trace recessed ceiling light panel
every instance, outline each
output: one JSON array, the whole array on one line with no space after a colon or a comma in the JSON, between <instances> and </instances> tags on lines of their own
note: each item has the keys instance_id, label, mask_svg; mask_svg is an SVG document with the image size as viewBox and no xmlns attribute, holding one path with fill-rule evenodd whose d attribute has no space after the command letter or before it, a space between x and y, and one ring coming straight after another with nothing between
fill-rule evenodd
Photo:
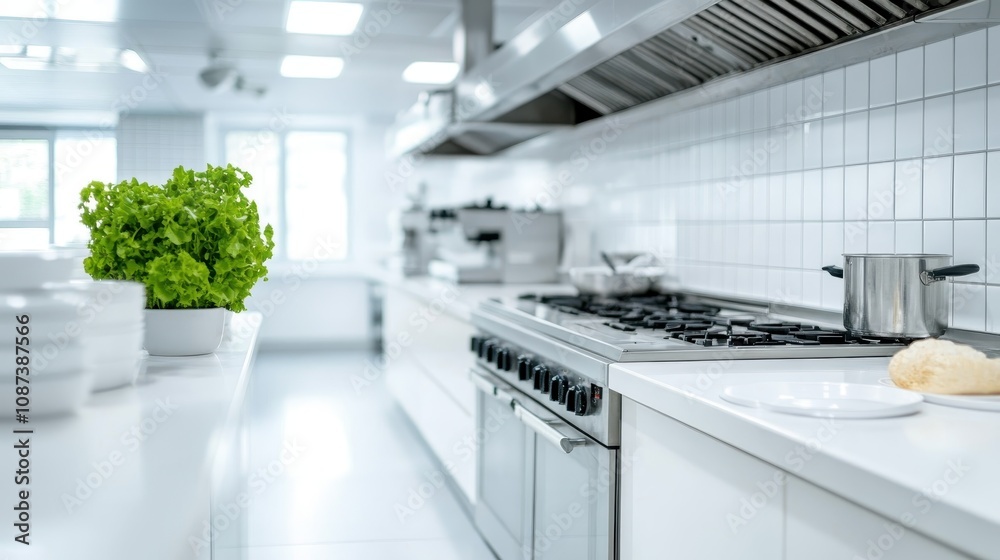
<instances>
[{"instance_id":1,"label":"recessed ceiling light panel","mask_svg":"<svg viewBox=\"0 0 1000 560\"><path fill-rule=\"evenodd\" d=\"M435 62L419 61L411 64L403 71L403 79L408 82L414 83L433 84L447 84L452 82L458 75L459 67L457 63L453 62Z\"/></svg>"},{"instance_id":2,"label":"recessed ceiling light panel","mask_svg":"<svg viewBox=\"0 0 1000 560\"><path fill-rule=\"evenodd\" d=\"M280 69L281 75L285 77L298 78L321 78L330 79L338 77L343 70L344 62L343 58L333 57L305 56L296 55L289 55L284 57Z\"/></svg>"},{"instance_id":3,"label":"recessed ceiling light panel","mask_svg":"<svg viewBox=\"0 0 1000 560\"><path fill-rule=\"evenodd\" d=\"M364 9L363 4L353 3L293 0L290 5L285 28L287 32L292 33L331 35L350 35L357 27Z\"/></svg>"}]
</instances>

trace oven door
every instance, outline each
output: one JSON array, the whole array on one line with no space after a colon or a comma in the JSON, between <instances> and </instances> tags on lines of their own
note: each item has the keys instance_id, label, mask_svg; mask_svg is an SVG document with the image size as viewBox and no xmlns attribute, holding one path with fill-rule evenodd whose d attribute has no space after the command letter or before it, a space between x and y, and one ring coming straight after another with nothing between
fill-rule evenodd
<instances>
[{"instance_id":1,"label":"oven door","mask_svg":"<svg viewBox=\"0 0 1000 560\"><path fill-rule=\"evenodd\" d=\"M615 558L617 528L616 515L618 500L618 450L607 448L565 423L538 403L490 374L477 370L470 376L479 390L479 410L478 421L482 436L479 457L479 492L476 509L476 521L484 536L502 560L533 560L552 559L611 560Z\"/></svg>"},{"instance_id":2,"label":"oven door","mask_svg":"<svg viewBox=\"0 0 1000 560\"><path fill-rule=\"evenodd\" d=\"M483 536L501 560L532 558L530 549L533 506L533 483L534 443L532 433L514 416L513 396L508 385L479 370L472 370L469 377L477 389L477 437L478 444L477 461L478 477L475 522Z\"/></svg>"}]
</instances>

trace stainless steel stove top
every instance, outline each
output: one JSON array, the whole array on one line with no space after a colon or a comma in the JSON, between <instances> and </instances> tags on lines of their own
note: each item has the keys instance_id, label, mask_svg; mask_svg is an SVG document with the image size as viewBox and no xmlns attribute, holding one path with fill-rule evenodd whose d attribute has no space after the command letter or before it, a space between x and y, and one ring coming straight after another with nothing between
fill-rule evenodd
<instances>
[{"instance_id":1,"label":"stainless steel stove top","mask_svg":"<svg viewBox=\"0 0 1000 560\"><path fill-rule=\"evenodd\" d=\"M794 358L889 356L907 345L912 340L853 337L838 324L840 315L784 306L769 306L676 293L601 299L595 297L523 295L518 298L490 300L482 304L479 312L502 319L616 362Z\"/></svg>"}]
</instances>

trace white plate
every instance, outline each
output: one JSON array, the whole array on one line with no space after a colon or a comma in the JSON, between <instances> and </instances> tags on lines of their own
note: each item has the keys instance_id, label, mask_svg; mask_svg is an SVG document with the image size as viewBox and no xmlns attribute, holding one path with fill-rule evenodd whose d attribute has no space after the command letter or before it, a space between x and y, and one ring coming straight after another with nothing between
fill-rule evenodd
<instances>
[{"instance_id":1,"label":"white plate","mask_svg":"<svg viewBox=\"0 0 1000 560\"><path fill-rule=\"evenodd\" d=\"M953 407L980 410L1000 412L1000 395L963 395L941 394L930 393L914 391L896 386L891 378L882 378L878 382L885 386L907 391L922 395L925 401L930 403Z\"/></svg>"},{"instance_id":2,"label":"white plate","mask_svg":"<svg viewBox=\"0 0 1000 560\"><path fill-rule=\"evenodd\" d=\"M82 257L73 252L49 250L25 251L18 252L0 251L0 270L17 272L0 275L0 291L23 290L36 290L41 288L43 284L50 282L63 282L69 280Z\"/></svg>"},{"instance_id":3,"label":"white plate","mask_svg":"<svg viewBox=\"0 0 1000 560\"><path fill-rule=\"evenodd\" d=\"M908 415L918 411L923 399L920 394L895 388L873 385L825 382L758 382L728 386L720 393L723 399L733 403L791 414L819 417L850 418L878 418Z\"/></svg>"},{"instance_id":4,"label":"white plate","mask_svg":"<svg viewBox=\"0 0 1000 560\"><path fill-rule=\"evenodd\" d=\"M93 392L104 391L134 384L139 375L141 363L141 357L137 356L133 359L111 363L95 364L95 376L93 384Z\"/></svg>"}]
</instances>

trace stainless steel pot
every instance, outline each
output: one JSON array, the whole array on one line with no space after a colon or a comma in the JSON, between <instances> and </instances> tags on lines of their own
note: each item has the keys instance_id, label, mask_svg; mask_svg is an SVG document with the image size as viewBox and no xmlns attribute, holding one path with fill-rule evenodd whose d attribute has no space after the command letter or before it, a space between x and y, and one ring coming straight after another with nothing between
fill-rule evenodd
<instances>
[{"instance_id":1,"label":"stainless steel pot","mask_svg":"<svg viewBox=\"0 0 1000 560\"><path fill-rule=\"evenodd\" d=\"M973 274L981 270L976 264L951 265L952 257L948 255L922 254L897 255L893 254L844 254L844 268L829 266L822 268L835 277L844 278L844 326L850 333L863 336L920 338L938 336L944 333L948 323L951 303L949 284L944 281L951 277Z\"/></svg>"}]
</instances>

